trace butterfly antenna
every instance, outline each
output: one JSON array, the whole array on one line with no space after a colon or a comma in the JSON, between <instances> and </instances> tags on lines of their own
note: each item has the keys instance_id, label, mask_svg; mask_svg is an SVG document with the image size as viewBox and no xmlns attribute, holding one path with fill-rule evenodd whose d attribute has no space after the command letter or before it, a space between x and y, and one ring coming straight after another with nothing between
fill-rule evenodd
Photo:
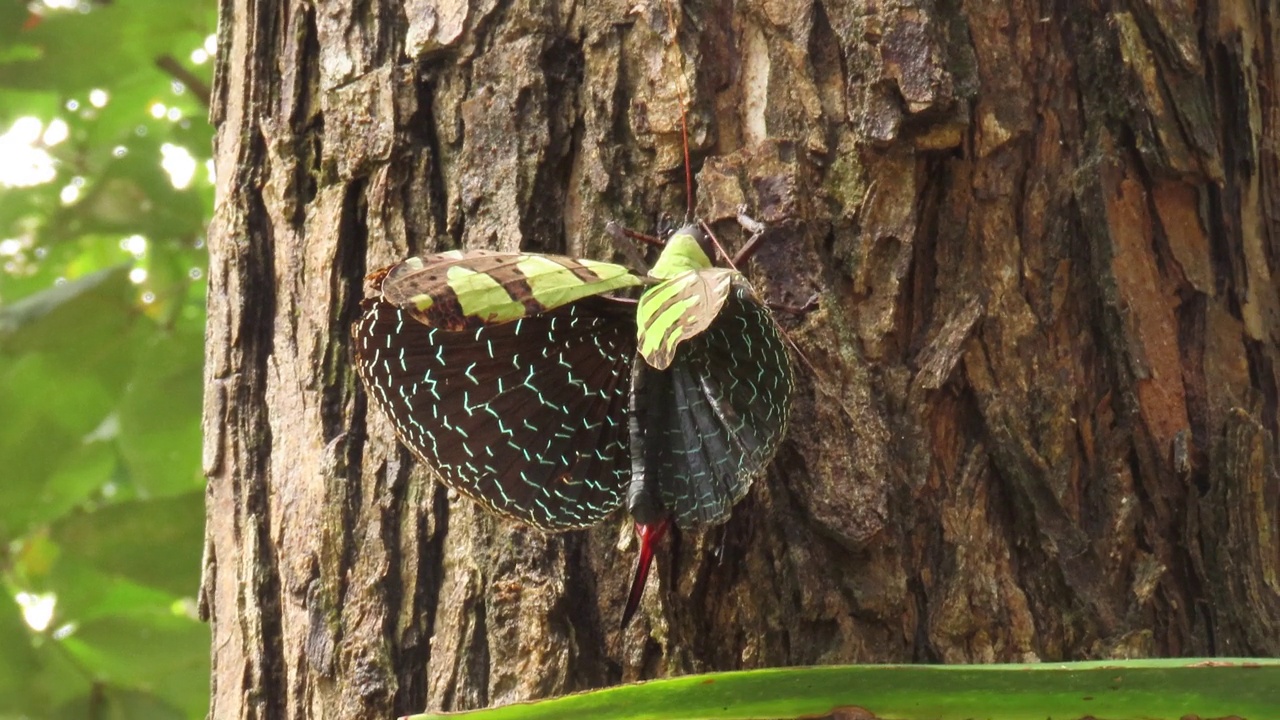
<instances>
[{"instance_id":1,"label":"butterfly antenna","mask_svg":"<svg viewBox=\"0 0 1280 720\"><path fill-rule=\"evenodd\" d=\"M797 344L786 329L779 326L778 328L787 344L789 345L795 354L808 369L811 375L815 377L821 378L817 370Z\"/></svg>"},{"instance_id":2,"label":"butterfly antenna","mask_svg":"<svg viewBox=\"0 0 1280 720\"><path fill-rule=\"evenodd\" d=\"M681 126L683 158L685 173L686 195L686 211L685 222L688 223L692 221L694 210L694 190L692 176L692 169L688 138L687 108L688 104L681 86L677 85L677 93L681 111ZM678 13L673 2L667 1L663 6L667 16L667 23L672 33L673 38L677 36L677 21Z\"/></svg>"},{"instance_id":3,"label":"butterfly antenna","mask_svg":"<svg viewBox=\"0 0 1280 720\"><path fill-rule=\"evenodd\" d=\"M694 205L694 193L690 154L688 139L687 114L683 97L681 97L681 116L682 142L686 182L687 207L686 214L686 221L693 217Z\"/></svg>"},{"instance_id":4,"label":"butterfly antenna","mask_svg":"<svg viewBox=\"0 0 1280 720\"><path fill-rule=\"evenodd\" d=\"M718 253L729 265L734 271L740 271L734 262L734 258L727 254L725 249L711 229L705 221L699 220L699 224L703 231L712 242Z\"/></svg>"}]
</instances>

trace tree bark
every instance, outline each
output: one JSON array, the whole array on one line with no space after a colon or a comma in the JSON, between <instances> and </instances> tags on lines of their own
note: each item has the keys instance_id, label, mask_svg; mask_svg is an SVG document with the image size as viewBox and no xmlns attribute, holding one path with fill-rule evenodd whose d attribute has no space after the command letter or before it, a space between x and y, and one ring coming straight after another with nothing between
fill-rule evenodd
<instances>
[{"instance_id":1,"label":"tree bark","mask_svg":"<svg viewBox=\"0 0 1280 720\"><path fill-rule=\"evenodd\" d=\"M205 419L208 522L202 609L213 625L213 718L389 717L426 708L466 709L670 674L808 663L1025 661L1178 655L1280 654L1280 558L1277 388L1280 384L1280 18L1271 0L1202 3L1040 2L596 2L223 2L214 104L219 203L211 230ZM465 246L612 257L605 221L648 229L659 212L684 213L681 118L687 112L700 218L722 222L743 202L774 232L749 272L769 300L796 305L817 291L821 309L782 321L801 354L789 442L725 526L687 534L661 557L638 620L624 632L617 627L635 554L624 515L592 530L553 536L497 519L449 493L396 442L388 422L370 411L350 366L348 336L367 272L417 252Z\"/></svg>"}]
</instances>

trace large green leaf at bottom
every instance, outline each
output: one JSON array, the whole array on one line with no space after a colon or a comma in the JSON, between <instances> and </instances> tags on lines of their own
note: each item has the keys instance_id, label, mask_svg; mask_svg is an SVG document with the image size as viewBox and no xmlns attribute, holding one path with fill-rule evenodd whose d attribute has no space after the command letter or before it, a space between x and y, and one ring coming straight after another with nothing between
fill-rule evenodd
<instances>
[{"instance_id":1,"label":"large green leaf at bottom","mask_svg":"<svg viewBox=\"0 0 1280 720\"><path fill-rule=\"evenodd\" d=\"M908 665L853 666L771 669L680 677L465 713L433 713L411 716L420 720L445 717L475 720L572 720L576 718L608 718L612 720L703 719L726 720L814 717L848 713L851 717L884 720L1057 720L1088 717L1103 720L1177 720L1188 717L1270 720L1280 717L1280 660L1222 658L999 665L912 666Z\"/></svg>"}]
</instances>

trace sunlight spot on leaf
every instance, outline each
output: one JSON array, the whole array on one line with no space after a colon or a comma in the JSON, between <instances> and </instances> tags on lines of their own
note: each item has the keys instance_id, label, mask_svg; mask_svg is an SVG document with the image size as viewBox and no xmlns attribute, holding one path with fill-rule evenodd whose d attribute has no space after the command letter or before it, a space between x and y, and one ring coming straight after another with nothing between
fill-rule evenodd
<instances>
[{"instance_id":1,"label":"sunlight spot on leaf","mask_svg":"<svg viewBox=\"0 0 1280 720\"><path fill-rule=\"evenodd\" d=\"M129 270L129 280L135 284L140 284L146 281L148 274L146 268L136 267Z\"/></svg>"},{"instance_id":2,"label":"sunlight spot on leaf","mask_svg":"<svg viewBox=\"0 0 1280 720\"><path fill-rule=\"evenodd\" d=\"M185 147L165 142L161 147L162 158L161 163L162 168L169 174L172 185L178 189L185 189L190 185L195 173L197 166L196 160Z\"/></svg>"},{"instance_id":3,"label":"sunlight spot on leaf","mask_svg":"<svg viewBox=\"0 0 1280 720\"><path fill-rule=\"evenodd\" d=\"M193 620L199 620L199 610L198 605L195 599L190 597L185 597L174 601L170 608L173 614Z\"/></svg>"},{"instance_id":4,"label":"sunlight spot on leaf","mask_svg":"<svg viewBox=\"0 0 1280 720\"><path fill-rule=\"evenodd\" d=\"M47 146L53 146L65 140L69 134L69 128L66 122L59 118L55 118L47 126L42 136L42 142Z\"/></svg>"},{"instance_id":5,"label":"sunlight spot on leaf","mask_svg":"<svg viewBox=\"0 0 1280 720\"><path fill-rule=\"evenodd\" d=\"M162 103L156 102L149 107L149 111L152 117L158 119L162 118L166 115L167 107Z\"/></svg>"},{"instance_id":6,"label":"sunlight spot on leaf","mask_svg":"<svg viewBox=\"0 0 1280 720\"><path fill-rule=\"evenodd\" d=\"M106 417L96 428L83 438L84 443L88 443L113 440L118 437L120 430L120 423L118 415L113 412Z\"/></svg>"},{"instance_id":7,"label":"sunlight spot on leaf","mask_svg":"<svg viewBox=\"0 0 1280 720\"><path fill-rule=\"evenodd\" d=\"M33 145L39 138L43 129L43 124L39 119L33 116L24 116L16 119L5 137L10 138L12 142L21 143L27 145Z\"/></svg>"},{"instance_id":8,"label":"sunlight spot on leaf","mask_svg":"<svg viewBox=\"0 0 1280 720\"><path fill-rule=\"evenodd\" d=\"M24 116L15 120L9 130L0 137L0 186L15 187L24 187L47 183L55 177L54 160L44 149L36 146L44 129L43 124L39 119L31 116Z\"/></svg>"},{"instance_id":9,"label":"sunlight spot on leaf","mask_svg":"<svg viewBox=\"0 0 1280 720\"><path fill-rule=\"evenodd\" d=\"M22 610L24 620L30 628L38 632L43 632L51 623L56 605L56 595L52 593L38 593L18 592L15 598Z\"/></svg>"},{"instance_id":10,"label":"sunlight spot on leaf","mask_svg":"<svg viewBox=\"0 0 1280 720\"><path fill-rule=\"evenodd\" d=\"M68 184L62 188L59 194L60 199L63 205L71 205L79 199L80 195L80 188L74 184Z\"/></svg>"},{"instance_id":11,"label":"sunlight spot on leaf","mask_svg":"<svg viewBox=\"0 0 1280 720\"><path fill-rule=\"evenodd\" d=\"M90 104L97 108L102 108L107 104L109 97L108 93L102 89L92 89L89 94L89 100Z\"/></svg>"},{"instance_id":12,"label":"sunlight spot on leaf","mask_svg":"<svg viewBox=\"0 0 1280 720\"><path fill-rule=\"evenodd\" d=\"M201 65L208 61L210 57L209 53L202 48L198 48L192 52L190 57L192 64Z\"/></svg>"},{"instance_id":13,"label":"sunlight spot on leaf","mask_svg":"<svg viewBox=\"0 0 1280 720\"><path fill-rule=\"evenodd\" d=\"M147 240L143 235L134 234L120 240L119 245L121 249L131 254L136 258L140 258L145 254L148 244Z\"/></svg>"}]
</instances>

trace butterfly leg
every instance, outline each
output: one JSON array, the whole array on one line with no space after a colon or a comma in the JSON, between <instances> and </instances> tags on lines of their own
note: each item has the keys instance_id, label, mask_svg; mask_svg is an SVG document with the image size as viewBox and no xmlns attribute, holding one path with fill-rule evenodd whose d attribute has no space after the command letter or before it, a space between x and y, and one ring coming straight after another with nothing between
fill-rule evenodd
<instances>
[{"instance_id":1,"label":"butterfly leg","mask_svg":"<svg viewBox=\"0 0 1280 720\"><path fill-rule=\"evenodd\" d=\"M641 233L625 228L616 221L611 220L606 225L606 232L627 257L629 263L636 268L648 268L649 266L642 253L631 240L659 246L663 246L663 242L658 238Z\"/></svg>"},{"instance_id":2,"label":"butterfly leg","mask_svg":"<svg viewBox=\"0 0 1280 720\"><path fill-rule=\"evenodd\" d=\"M736 218L738 222L750 235L749 239L732 259L732 267L738 267L750 260L766 237L767 226L746 214L746 205L738 207Z\"/></svg>"},{"instance_id":3,"label":"butterfly leg","mask_svg":"<svg viewBox=\"0 0 1280 720\"><path fill-rule=\"evenodd\" d=\"M806 315L819 307L819 294L815 292L809 296L803 304L798 306L774 302L771 301L766 303L770 310L777 312L784 312L793 315L801 316Z\"/></svg>"},{"instance_id":4,"label":"butterfly leg","mask_svg":"<svg viewBox=\"0 0 1280 720\"><path fill-rule=\"evenodd\" d=\"M610 220L606 226L606 232L617 242L621 244L629 245L623 241L628 239L641 242L659 247L663 247L665 243L662 239L626 228L616 221Z\"/></svg>"}]
</instances>

